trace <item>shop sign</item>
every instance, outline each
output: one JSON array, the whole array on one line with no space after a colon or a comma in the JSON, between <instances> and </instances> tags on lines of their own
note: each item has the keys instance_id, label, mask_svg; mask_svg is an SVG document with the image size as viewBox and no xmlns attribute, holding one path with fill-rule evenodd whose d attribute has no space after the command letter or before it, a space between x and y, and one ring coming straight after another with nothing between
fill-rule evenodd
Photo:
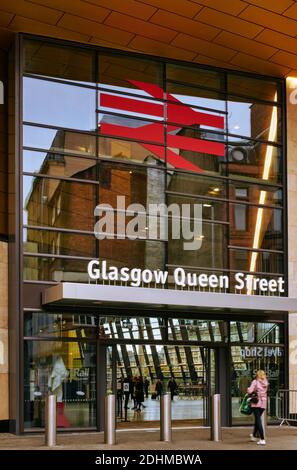
<instances>
[{"instance_id":1,"label":"shop sign","mask_svg":"<svg viewBox=\"0 0 297 470\"><path fill-rule=\"evenodd\" d=\"M266 375L268 379L275 379L279 378L280 374L280 370L279 369L275 364L274 362L268 362L268 363L265 369ZM253 370L253 376L255 377L258 369L257 368ZM272 366L276 368L275 369L271 369L270 367Z\"/></svg>"},{"instance_id":2,"label":"shop sign","mask_svg":"<svg viewBox=\"0 0 297 470\"><path fill-rule=\"evenodd\" d=\"M107 266L107 261L91 260L88 264L88 274L90 279L117 282L125 282L134 287L153 284L163 286L168 282L169 272L164 270L157 270L123 267ZM230 284L230 279L228 275L223 275L187 272L183 267L178 267L174 269L172 276L175 286L183 288L191 287L227 290ZM284 293L284 280L281 276L276 279L270 279L262 278L249 274L239 272L234 274L234 285L235 291L239 292L243 290L250 292L256 291L274 293Z\"/></svg>"},{"instance_id":3,"label":"shop sign","mask_svg":"<svg viewBox=\"0 0 297 470\"><path fill-rule=\"evenodd\" d=\"M251 358L260 358L279 357L283 357L283 351L281 348L277 347L270 347L266 346L264 347L260 346L256 346L252 347L248 346L249 347L245 347L241 348L240 352L240 356L244 359Z\"/></svg>"}]
</instances>

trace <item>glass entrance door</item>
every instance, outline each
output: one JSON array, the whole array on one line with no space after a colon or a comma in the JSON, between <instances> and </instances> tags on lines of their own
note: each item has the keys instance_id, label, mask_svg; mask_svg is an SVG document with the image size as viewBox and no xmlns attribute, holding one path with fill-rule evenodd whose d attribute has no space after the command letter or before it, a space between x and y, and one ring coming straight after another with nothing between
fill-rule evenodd
<instances>
[{"instance_id":1,"label":"glass entrance door","mask_svg":"<svg viewBox=\"0 0 297 470\"><path fill-rule=\"evenodd\" d=\"M198 346L191 346L179 344L171 345L137 344L119 344L107 348L107 389L116 394L117 402L117 420L118 426L127 426L142 422L159 424L160 408L159 401L162 393L170 392L172 400L172 418L175 423L184 423L198 425L208 425L210 413L210 396L217 391L216 354L215 349Z\"/></svg>"}]
</instances>

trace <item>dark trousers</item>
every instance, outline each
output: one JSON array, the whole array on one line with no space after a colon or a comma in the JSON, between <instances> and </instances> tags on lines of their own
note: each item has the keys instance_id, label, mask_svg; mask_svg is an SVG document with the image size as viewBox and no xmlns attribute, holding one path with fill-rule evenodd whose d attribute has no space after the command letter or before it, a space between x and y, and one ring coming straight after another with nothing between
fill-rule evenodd
<instances>
[{"instance_id":1,"label":"dark trousers","mask_svg":"<svg viewBox=\"0 0 297 470\"><path fill-rule=\"evenodd\" d=\"M254 429L253 436L256 437L258 432L260 436L260 439L264 440L264 433L261 418L262 415L265 410L262 408L253 408L253 411L255 419Z\"/></svg>"}]
</instances>

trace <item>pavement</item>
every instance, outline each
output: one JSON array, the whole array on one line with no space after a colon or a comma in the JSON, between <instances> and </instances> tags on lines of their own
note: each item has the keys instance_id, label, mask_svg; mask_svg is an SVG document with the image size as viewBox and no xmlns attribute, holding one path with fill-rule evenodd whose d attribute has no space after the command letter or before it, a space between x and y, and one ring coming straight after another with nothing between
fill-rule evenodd
<instances>
[{"instance_id":1,"label":"pavement","mask_svg":"<svg viewBox=\"0 0 297 470\"><path fill-rule=\"evenodd\" d=\"M104 444L104 436L103 432L59 433L57 436L57 446L51 449L54 450L164 450L256 450L260 451L267 450L297 450L297 427L287 426L272 426L267 429L266 446L259 446L254 442L249 442L250 427L242 427L224 428L222 431L222 441L218 442L214 442L210 440L210 432L209 428L193 427L173 428L172 435L172 443L159 442L160 434L159 429L146 429L118 430L116 434L117 444L113 446ZM6 433L0 434L0 450L48 450L49 448L45 446L44 434L28 434L17 436Z\"/></svg>"}]
</instances>

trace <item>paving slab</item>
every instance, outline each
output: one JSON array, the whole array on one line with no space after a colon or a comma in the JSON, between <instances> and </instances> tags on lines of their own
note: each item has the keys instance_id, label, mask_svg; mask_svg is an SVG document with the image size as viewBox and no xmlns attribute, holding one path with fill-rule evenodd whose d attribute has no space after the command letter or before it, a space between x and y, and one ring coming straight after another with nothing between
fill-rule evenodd
<instances>
[{"instance_id":1,"label":"paving slab","mask_svg":"<svg viewBox=\"0 0 297 470\"><path fill-rule=\"evenodd\" d=\"M122 430L117 431L117 443L114 447L104 444L104 434L95 432L77 433L58 433L57 438L57 446L51 450L169 450L277 450L297 450L297 427L287 426L274 426L268 428L266 442L267 440L267 446L259 446L254 442L249 442L249 435L252 429L248 427L242 428L224 428L222 434L222 442L214 442L210 440L210 432L209 428L177 428L173 430L171 443L160 442L159 438L160 434L158 429L144 429ZM44 435L38 434L16 436L12 434L0 434L0 450L10 450L14 449L25 450L48 450L49 448L44 445Z\"/></svg>"}]
</instances>

